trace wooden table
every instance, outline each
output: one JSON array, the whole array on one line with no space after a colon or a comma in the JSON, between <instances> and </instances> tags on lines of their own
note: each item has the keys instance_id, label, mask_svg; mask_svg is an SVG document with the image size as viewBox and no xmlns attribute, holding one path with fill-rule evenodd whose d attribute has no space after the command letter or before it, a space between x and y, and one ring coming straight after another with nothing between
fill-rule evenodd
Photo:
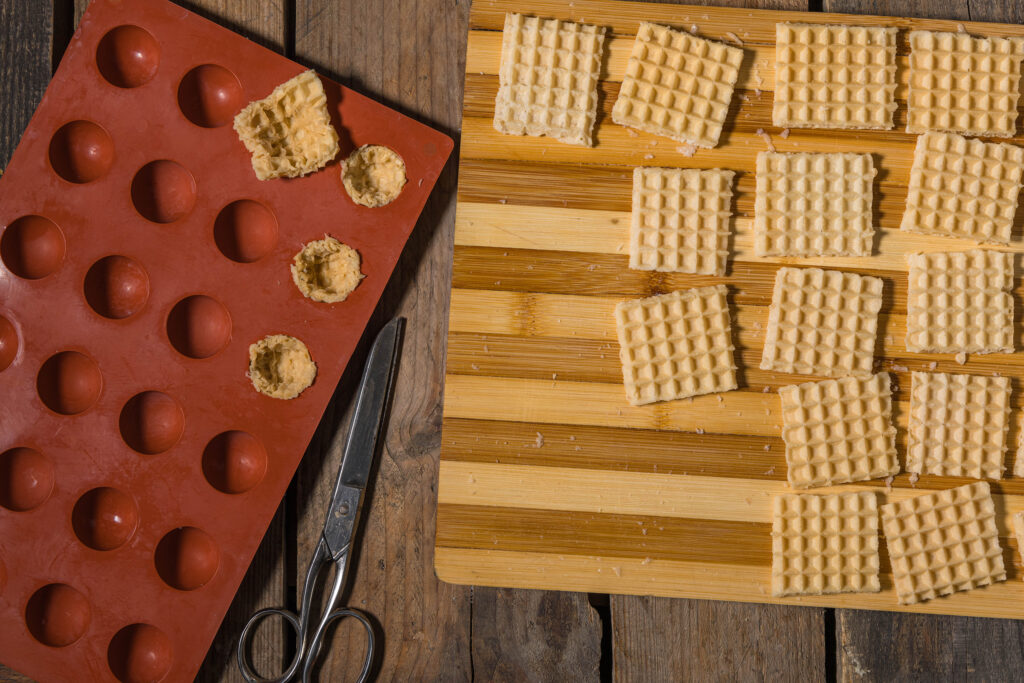
<instances>
[{"instance_id":1,"label":"wooden table","mask_svg":"<svg viewBox=\"0 0 1024 683\"><path fill-rule=\"evenodd\" d=\"M761 679L780 680L935 679L1007 680L1024 677L1024 627L1019 622L797 607L465 587L440 583L434 575L432 557L440 429L444 347L452 248L457 165L453 157L424 213L371 324L374 329L395 314L407 316L409 324L395 402L376 483L371 492L349 603L375 615L386 638L376 666L380 680L608 680ZM458 138L460 123L469 0L193 0L182 4ZM199 673L202 680L242 680L234 665L234 648L241 626L253 610L266 605L295 605L302 574L315 543L340 457L327 432L314 440ZM85 0L1 0L0 11L0 168L6 165L86 4ZM1024 23L1024 2L1004 0L811 0L723 0L711 4L883 14ZM359 667L346 653L362 651L362 630L345 626L336 633L321 667L321 680L352 680ZM264 672L279 671L292 646L281 631L270 625L259 632L257 660ZM359 368L345 375L324 422L345 421ZM28 680L1 665L2 680Z\"/></svg>"}]
</instances>

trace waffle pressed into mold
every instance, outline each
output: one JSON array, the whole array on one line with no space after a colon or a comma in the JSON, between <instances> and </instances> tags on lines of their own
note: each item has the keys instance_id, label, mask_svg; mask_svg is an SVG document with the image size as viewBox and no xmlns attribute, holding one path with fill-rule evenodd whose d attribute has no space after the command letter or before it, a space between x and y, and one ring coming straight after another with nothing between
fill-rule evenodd
<instances>
[{"instance_id":1,"label":"waffle pressed into mold","mask_svg":"<svg viewBox=\"0 0 1024 683\"><path fill-rule=\"evenodd\" d=\"M850 153L787 153L761 152L757 155L754 235L756 256L870 256L875 231L872 222L872 184L876 173L871 155Z\"/></svg>"},{"instance_id":2,"label":"waffle pressed into mold","mask_svg":"<svg viewBox=\"0 0 1024 683\"><path fill-rule=\"evenodd\" d=\"M706 170L641 167L634 169L633 180L630 243L630 268L640 270L671 271L695 274L724 275L726 271L731 213L733 171L716 169Z\"/></svg>"},{"instance_id":3,"label":"waffle pressed into mold","mask_svg":"<svg viewBox=\"0 0 1024 683\"><path fill-rule=\"evenodd\" d=\"M1009 244L1016 211L1024 161L1024 148L1004 143L988 143L949 133L928 132L918 137L910 176L906 206L900 230L925 234L964 238L985 243Z\"/></svg>"},{"instance_id":4,"label":"waffle pressed into mold","mask_svg":"<svg viewBox=\"0 0 1024 683\"><path fill-rule=\"evenodd\" d=\"M969 590L1005 580L1006 576L995 517L995 510L988 482L971 484L886 504L881 507L882 525L900 604L913 604L958 591Z\"/></svg>"},{"instance_id":5,"label":"waffle pressed into mold","mask_svg":"<svg viewBox=\"0 0 1024 683\"><path fill-rule=\"evenodd\" d=\"M976 249L964 252L941 252L907 255L909 273L906 348L911 352L972 353L1014 352L1014 300L1011 293L1014 273L1013 255L1005 252Z\"/></svg>"},{"instance_id":6,"label":"waffle pressed into mold","mask_svg":"<svg viewBox=\"0 0 1024 683\"><path fill-rule=\"evenodd\" d=\"M727 115L743 56L742 49L697 37L689 33L643 21L639 28L612 113L612 120L616 123L704 148L716 147Z\"/></svg>"},{"instance_id":7,"label":"waffle pressed into mold","mask_svg":"<svg viewBox=\"0 0 1024 683\"><path fill-rule=\"evenodd\" d=\"M866 377L872 373L878 314L882 303L882 280L875 277L822 269L781 267L776 274L760 368L765 370L830 377L857 376Z\"/></svg>"},{"instance_id":8,"label":"waffle pressed into mold","mask_svg":"<svg viewBox=\"0 0 1024 683\"><path fill-rule=\"evenodd\" d=\"M963 133L969 135L1000 137L1011 137L1015 134L1021 70L1021 48L1012 40L1004 38L977 38L964 33L937 32L916 30L910 32L909 83L907 133L921 133L931 130Z\"/></svg>"},{"instance_id":9,"label":"waffle pressed into mold","mask_svg":"<svg viewBox=\"0 0 1024 683\"><path fill-rule=\"evenodd\" d=\"M519 135L548 136L566 143L587 146L593 146L592 132L597 110L597 84L600 71L605 31L603 27L506 13L503 33L499 89L495 103L494 126L499 132Z\"/></svg>"},{"instance_id":10,"label":"waffle pressed into mold","mask_svg":"<svg viewBox=\"0 0 1024 683\"><path fill-rule=\"evenodd\" d=\"M996 479L1002 478L1004 454L1006 450L1010 413L1010 378L957 374L912 372L907 470L919 474Z\"/></svg>"},{"instance_id":11,"label":"waffle pressed into mold","mask_svg":"<svg viewBox=\"0 0 1024 683\"><path fill-rule=\"evenodd\" d=\"M790 485L795 488L816 487L886 477L899 472L895 441L896 431L891 418L892 401L889 374L879 373L866 378L846 377L783 387L779 390L782 412L782 437L786 447L787 477Z\"/></svg>"},{"instance_id":12,"label":"waffle pressed into mold","mask_svg":"<svg viewBox=\"0 0 1024 683\"><path fill-rule=\"evenodd\" d=\"M876 592L880 591L879 572L879 521L876 495L871 492L821 495L801 494L784 494L776 496L773 503L773 529L772 596L792 595L819 595L852 592Z\"/></svg>"},{"instance_id":13,"label":"waffle pressed into mold","mask_svg":"<svg viewBox=\"0 0 1024 683\"><path fill-rule=\"evenodd\" d=\"M668 294L621 302L614 308L626 394L631 404L639 405L737 389L736 370L726 285L717 285L673 292Z\"/></svg>"},{"instance_id":14,"label":"waffle pressed into mold","mask_svg":"<svg viewBox=\"0 0 1024 683\"><path fill-rule=\"evenodd\" d=\"M774 126L843 129L893 129L893 114L897 107L895 99L896 77L896 28L778 23L776 27L776 71L773 104L773 122Z\"/></svg>"}]
</instances>

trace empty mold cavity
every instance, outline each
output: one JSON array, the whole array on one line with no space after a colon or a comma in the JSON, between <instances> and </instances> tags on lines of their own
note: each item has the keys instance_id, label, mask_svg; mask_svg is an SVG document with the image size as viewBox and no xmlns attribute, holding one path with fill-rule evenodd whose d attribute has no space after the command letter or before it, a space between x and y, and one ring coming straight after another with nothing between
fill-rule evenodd
<instances>
[{"instance_id":1,"label":"empty mold cavity","mask_svg":"<svg viewBox=\"0 0 1024 683\"><path fill-rule=\"evenodd\" d=\"M111 640L107 652L108 664L114 676L123 683L155 683L164 678L172 665L173 657L173 649L170 639L157 627L143 623L135 623L120 629Z\"/></svg>"},{"instance_id":2,"label":"empty mold cavity","mask_svg":"<svg viewBox=\"0 0 1024 683\"><path fill-rule=\"evenodd\" d=\"M255 262L270 253L276 245L278 238L278 222L273 212L263 204L254 200L242 199L231 203L222 209L215 220L214 235L217 246L223 255L229 259L241 263Z\"/></svg>"},{"instance_id":3,"label":"empty mold cavity","mask_svg":"<svg viewBox=\"0 0 1024 683\"><path fill-rule=\"evenodd\" d=\"M19 343L17 331L13 324L5 316L0 315L0 371L4 370L12 364L17 354Z\"/></svg>"},{"instance_id":4,"label":"empty mold cavity","mask_svg":"<svg viewBox=\"0 0 1024 683\"><path fill-rule=\"evenodd\" d=\"M143 85L151 80L157 72L160 61L160 46L154 37L144 29L133 25L121 25L107 32L99 42L96 53L96 63L103 78L116 87L125 88L134 88Z\"/></svg>"},{"instance_id":5,"label":"empty mold cavity","mask_svg":"<svg viewBox=\"0 0 1024 683\"><path fill-rule=\"evenodd\" d=\"M154 223L168 223L173 222L187 215L193 208L196 198L196 183L191 173L177 162L166 160L156 160L145 165L134 176L131 186L131 195L133 204L141 216Z\"/></svg>"},{"instance_id":6,"label":"empty mold cavity","mask_svg":"<svg viewBox=\"0 0 1024 683\"><path fill-rule=\"evenodd\" d=\"M63 125L51 139L49 150L49 158L52 168L60 177L69 182L79 184L91 182L104 176L110 169L114 160L114 144L108 133L97 124L86 120L76 120Z\"/></svg>"},{"instance_id":7,"label":"empty mold cavity","mask_svg":"<svg viewBox=\"0 0 1024 683\"><path fill-rule=\"evenodd\" d=\"M44 503L52 493L55 479L53 466L49 459L38 451L25 447L14 447L0 454L0 505L12 511L25 511L33 509Z\"/></svg>"},{"instance_id":8,"label":"empty mold cavity","mask_svg":"<svg viewBox=\"0 0 1024 683\"><path fill-rule=\"evenodd\" d=\"M170 342L178 352L190 358L200 359L210 357L224 348L231 339L232 320L225 306L211 297L203 295L193 295L180 300L171 310L167 320L166 330Z\"/></svg>"},{"instance_id":9,"label":"empty mold cavity","mask_svg":"<svg viewBox=\"0 0 1024 683\"><path fill-rule=\"evenodd\" d=\"M235 75L225 68L215 64L204 64L191 69L180 82L177 95L179 107L187 119L200 127L211 128L223 126L230 122L246 103L241 85Z\"/></svg>"},{"instance_id":10,"label":"empty mold cavity","mask_svg":"<svg viewBox=\"0 0 1024 683\"><path fill-rule=\"evenodd\" d=\"M53 647L62 647L75 643L85 632L91 619L91 610L89 602L83 594L70 586L60 583L52 583L39 589L30 597L25 610L25 621L33 637L41 643Z\"/></svg>"},{"instance_id":11,"label":"empty mold cavity","mask_svg":"<svg viewBox=\"0 0 1024 683\"><path fill-rule=\"evenodd\" d=\"M27 279L39 279L56 271L62 264L66 249L64 236L61 230L53 221L39 215L28 215L19 218L7 226L0 238L0 257L7 268L17 276Z\"/></svg>"},{"instance_id":12,"label":"empty mold cavity","mask_svg":"<svg viewBox=\"0 0 1024 683\"><path fill-rule=\"evenodd\" d=\"M149 455L165 452L175 445L182 435L184 427L184 413L177 401L167 394L157 391L146 391L132 397L123 407L119 419L119 426L122 437L127 445L137 452Z\"/></svg>"},{"instance_id":13,"label":"empty mold cavity","mask_svg":"<svg viewBox=\"0 0 1024 683\"><path fill-rule=\"evenodd\" d=\"M265 449L255 437L244 431L233 430L219 434L209 442L203 452L202 465L204 475L209 483L218 490L230 494L243 493L253 488L262 480L267 468L267 454Z\"/></svg>"},{"instance_id":14,"label":"empty mold cavity","mask_svg":"<svg viewBox=\"0 0 1024 683\"><path fill-rule=\"evenodd\" d=\"M219 565L219 550L212 538L206 532L194 527L181 527L168 532L157 545L154 558L157 572L166 584L179 590L188 591L200 588L212 579Z\"/></svg>"},{"instance_id":15,"label":"empty mold cavity","mask_svg":"<svg viewBox=\"0 0 1024 683\"><path fill-rule=\"evenodd\" d=\"M59 414L72 415L83 412L96 403L102 388L102 377L96 362L84 354L74 351L63 351L52 356L44 362L37 376L37 391L40 398L47 407Z\"/></svg>"},{"instance_id":16,"label":"empty mold cavity","mask_svg":"<svg viewBox=\"0 0 1024 683\"><path fill-rule=\"evenodd\" d=\"M140 311L147 302L150 291L149 278L144 268L136 260L120 255L112 255L103 258L92 265L86 275L84 282L84 293L89 306L101 316L112 319L121 319L129 317Z\"/></svg>"},{"instance_id":17,"label":"empty mold cavity","mask_svg":"<svg viewBox=\"0 0 1024 683\"><path fill-rule=\"evenodd\" d=\"M125 544L133 535L138 525L139 517L138 508L130 495L111 487L98 487L87 492L79 498L72 511L72 523L75 534L82 543L92 549L103 551L113 550Z\"/></svg>"}]
</instances>

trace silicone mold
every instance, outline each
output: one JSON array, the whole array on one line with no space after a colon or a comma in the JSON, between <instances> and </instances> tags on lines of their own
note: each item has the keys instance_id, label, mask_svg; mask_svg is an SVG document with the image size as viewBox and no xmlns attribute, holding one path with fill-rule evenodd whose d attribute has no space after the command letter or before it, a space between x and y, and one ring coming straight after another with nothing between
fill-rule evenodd
<instances>
[{"instance_id":1,"label":"silicone mold","mask_svg":"<svg viewBox=\"0 0 1024 683\"><path fill-rule=\"evenodd\" d=\"M192 681L454 144L448 137L321 76L342 152L327 168L303 178L259 182L231 125L235 112L305 68L164 0L95 0L88 9L0 184L0 591L0 661L40 680ZM292 282L288 266L303 244L327 233L358 249L366 277L344 303L324 304L304 299ZM246 376L249 344L276 332L304 340L319 368L315 383L293 401L276 400L257 393ZM395 202L376 210L355 205L342 187L338 162L362 144L385 144L405 159L409 182Z\"/></svg>"}]
</instances>

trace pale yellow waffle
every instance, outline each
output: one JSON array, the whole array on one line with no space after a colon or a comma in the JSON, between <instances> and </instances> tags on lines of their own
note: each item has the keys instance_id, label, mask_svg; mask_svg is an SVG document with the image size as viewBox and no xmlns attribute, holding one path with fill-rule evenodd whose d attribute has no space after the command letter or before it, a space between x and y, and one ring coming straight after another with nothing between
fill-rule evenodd
<instances>
[{"instance_id":1,"label":"pale yellow waffle","mask_svg":"<svg viewBox=\"0 0 1024 683\"><path fill-rule=\"evenodd\" d=\"M776 69L773 111L773 125L784 127L830 128L835 129L892 129L895 109L896 65L896 28L778 23L776 27Z\"/></svg>"},{"instance_id":2,"label":"pale yellow waffle","mask_svg":"<svg viewBox=\"0 0 1024 683\"><path fill-rule=\"evenodd\" d=\"M742 49L710 41L662 26L645 22L640 25L612 113L612 120L617 123L699 147L710 148L717 145L727 113L743 56Z\"/></svg>"},{"instance_id":3,"label":"pale yellow waffle","mask_svg":"<svg viewBox=\"0 0 1024 683\"><path fill-rule=\"evenodd\" d=\"M1024 148L1004 143L987 143L950 133L929 132L918 137L909 181L906 207L901 224L901 230L925 234L960 237L980 242L1009 244L1024 164Z\"/></svg>"},{"instance_id":4,"label":"pale yellow waffle","mask_svg":"<svg viewBox=\"0 0 1024 683\"><path fill-rule=\"evenodd\" d=\"M1001 478L1009 423L1010 380L1006 377L993 377L956 374L913 372L912 376L907 463L907 470L919 474L996 479Z\"/></svg>"},{"instance_id":5,"label":"pale yellow waffle","mask_svg":"<svg viewBox=\"0 0 1024 683\"><path fill-rule=\"evenodd\" d=\"M634 168L630 241L630 268L640 270L671 271L695 274L724 275L726 271L734 171L657 168Z\"/></svg>"},{"instance_id":6,"label":"pale yellow waffle","mask_svg":"<svg viewBox=\"0 0 1024 683\"><path fill-rule=\"evenodd\" d=\"M1010 292L1013 281L1013 254L988 250L971 250L966 252L913 254L907 256L909 272L906 348L913 352L969 353L1014 352L1013 328L1014 302Z\"/></svg>"},{"instance_id":7,"label":"pale yellow waffle","mask_svg":"<svg viewBox=\"0 0 1024 683\"><path fill-rule=\"evenodd\" d=\"M871 255L874 230L872 223L872 183L876 172L870 154L840 153L784 153L762 152L757 155L754 235L756 256L867 256Z\"/></svg>"},{"instance_id":8,"label":"pale yellow waffle","mask_svg":"<svg viewBox=\"0 0 1024 683\"><path fill-rule=\"evenodd\" d=\"M872 370L878 314L881 307L883 281L878 278L815 268L804 269L784 267L777 271L760 369L832 377L871 375Z\"/></svg>"},{"instance_id":9,"label":"pale yellow waffle","mask_svg":"<svg viewBox=\"0 0 1024 683\"><path fill-rule=\"evenodd\" d=\"M1024 562L1024 512L1017 512L1012 515L1012 520L1013 532L1017 542L1018 550L1018 554Z\"/></svg>"},{"instance_id":10,"label":"pale yellow waffle","mask_svg":"<svg viewBox=\"0 0 1024 683\"><path fill-rule=\"evenodd\" d=\"M900 604L912 604L957 591L968 590L1007 579L999 543L993 502L987 481L971 484L886 504L881 507L882 524Z\"/></svg>"},{"instance_id":11,"label":"pale yellow waffle","mask_svg":"<svg viewBox=\"0 0 1024 683\"><path fill-rule=\"evenodd\" d=\"M506 13L503 35L499 87L495 103L494 126L499 132L517 135L548 136L566 143L587 146L593 146L592 132L597 110L597 90L605 32L603 27Z\"/></svg>"},{"instance_id":12,"label":"pale yellow waffle","mask_svg":"<svg viewBox=\"0 0 1024 683\"><path fill-rule=\"evenodd\" d=\"M668 294L621 302L616 306L615 313L626 394L631 404L638 405L736 389L737 382L726 286L718 285L673 292Z\"/></svg>"},{"instance_id":13,"label":"pale yellow waffle","mask_svg":"<svg viewBox=\"0 0 1024 683\"><path fill-rule=\"evenodd\" d=\"M929 130L957 132L978 136L1011 137L1015 134L1021 65L1021 53L1012 40L1001 38L978 38L962 33L910 31L908 114L907 133L922 133Z\"/></svg>"},{"instance_id":14,"label":"pale yellow waffle","mask_svg":"<svg viewBox=\"0 0 1024 683\"><path fill-rule=\"evenodd\" d=\"M333 159L339 151L338 134L332 126L322 83L313 70L309 70L276 87L267 98L249 103L234 119L234 128L240 139L252 155L252 165L258 179L263 180L281 177L298 177L320 169Z\"/></svg>"},{"instance_id":15,"label":"pale yellow waffle","mask_svg":"<svg viewBox=\"0 0 1024 683\"><path fill-rule=\"evenodd\" d=\"M787 476L790 486L797 488L818 487L890 476L899 471L895 442L896 431L891 420L891 398L890 379L888 373L879 373L866 378L848 377L783 387L779 390L782 412L782 432L788 469Z\"/></svg>"},{"instance_id":16,"label":"pale yellow waffle","mask_svg":"<svg viewBox=\"0 0 1024 683\"><path fill-rule=\"evenodd\" d=\"M875 494L870 492L818 495L783 494L775 497L773 507L773 531L772 596L816 595L852 592L878 592L880 588L879 577L878 508Z\"/></svg>"}]
</instances>

